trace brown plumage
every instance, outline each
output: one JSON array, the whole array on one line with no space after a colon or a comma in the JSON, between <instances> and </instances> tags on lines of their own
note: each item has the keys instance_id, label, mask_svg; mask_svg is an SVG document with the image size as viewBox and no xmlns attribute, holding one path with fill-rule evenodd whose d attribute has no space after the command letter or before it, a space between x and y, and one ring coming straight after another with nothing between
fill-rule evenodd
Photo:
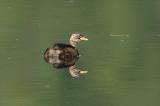
<instances>
[{"instance_id":1,"label":"brown plumage","mask_svg":"<svg viewBox=\"0 0 160 106\"><path fill-rule=\"evenodd\" d=\"M52 63L55 68L63 68L71 66L75 64L78 59L78 54L79 56L78 50L74 47L68 44L57 43L55 44L54 45L54 46L50 48L47 48L45 53L44 54L44 58L47 63L51 63L50 62L49 60L53 58L54 58ZM50 58L49 54L49 50L55 50L53 51L59 50L58 54L57 52L53 52L56 54L55 56L51 56ZM57 60L58 58L58 62Z\"/></svg>"}]
</instances>

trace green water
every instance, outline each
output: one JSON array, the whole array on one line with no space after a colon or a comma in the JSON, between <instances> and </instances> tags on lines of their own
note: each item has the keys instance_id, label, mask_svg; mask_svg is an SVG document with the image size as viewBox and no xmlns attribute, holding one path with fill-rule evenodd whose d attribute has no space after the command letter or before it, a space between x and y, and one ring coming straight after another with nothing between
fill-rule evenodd
<instances>
[{"instance_id":1,"label":"green water","mask_svg":"<svg viewBox=\"0 0 160 106\"><path fill-rule=\"evenodd\" d=\"M30 0L0 0L0 71L0 106L160 106L160 54L160 0L99 0ZM51 46L53 43L58 42L68 43L70 34L74 32L80 32L86 34L89 40L90 41L82 43L78 46L80 54L82 55L77 63L78 66L84 68L90 72L87 75L76 79L72 79L66 69L55 69L50 65L45 63L42 57L42 55L46 48Z\"/></svg>"}]
</instances>

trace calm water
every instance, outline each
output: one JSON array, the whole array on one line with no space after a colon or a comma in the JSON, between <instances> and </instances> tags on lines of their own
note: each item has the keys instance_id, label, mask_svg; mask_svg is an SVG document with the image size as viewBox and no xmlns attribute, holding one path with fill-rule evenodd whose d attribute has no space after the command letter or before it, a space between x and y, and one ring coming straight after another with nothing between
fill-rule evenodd
<instances>
[{"instance_id":1,"label":"calm water","mask_svg":"<svg viewBox=\"0 0 160 106\"><path fill-rule=\"evenodd\" d=\"M155 0L150 1L144 0L74 0L39 0L38 2L35 0L0 0L0 50L1 48L0 57L0 106L160 106L160 54L160 0ZM50 65L45 63L42 57L44 50L56 42L61 42L68 43L68 40L72 32L80 32L88 35L89 41L79 44L79 51L82 56L77 63L78 66L84 68L90 72L87 75L76 79L72 79L66 69L59 70L55 69Z\"/></svg>"}]
</instances>

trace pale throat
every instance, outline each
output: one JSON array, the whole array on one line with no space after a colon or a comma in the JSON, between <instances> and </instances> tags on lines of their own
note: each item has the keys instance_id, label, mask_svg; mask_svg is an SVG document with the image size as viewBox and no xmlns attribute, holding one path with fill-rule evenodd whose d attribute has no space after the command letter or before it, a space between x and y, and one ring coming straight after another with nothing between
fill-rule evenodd
<instances>
[{"instance_id":1,"label":"pale throat","mask_svg":"<svg viewBox=\"0 0 160 106\"><path fill-rule=\"evenodd\" d=\"M78 42L74 41L71 39L70 40L70 44L75 47L77 46Z\"/></svg>"}]
</instances>

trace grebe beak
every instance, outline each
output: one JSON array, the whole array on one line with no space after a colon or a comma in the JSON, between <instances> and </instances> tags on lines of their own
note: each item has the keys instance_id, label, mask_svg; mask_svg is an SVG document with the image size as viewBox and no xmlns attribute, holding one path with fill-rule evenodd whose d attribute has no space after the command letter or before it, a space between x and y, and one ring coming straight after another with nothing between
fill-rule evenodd
<instances>
[{"instance_id":1,"label":"grebe beak","mask_svg":"<svg viewBox=\"0 0 160 106\"><path fill-rule=\"evenodd\" d=\"M89 40L85 37L83 36L79 39L83 41L87 41Z\"/></svg>"}]
</instances>

